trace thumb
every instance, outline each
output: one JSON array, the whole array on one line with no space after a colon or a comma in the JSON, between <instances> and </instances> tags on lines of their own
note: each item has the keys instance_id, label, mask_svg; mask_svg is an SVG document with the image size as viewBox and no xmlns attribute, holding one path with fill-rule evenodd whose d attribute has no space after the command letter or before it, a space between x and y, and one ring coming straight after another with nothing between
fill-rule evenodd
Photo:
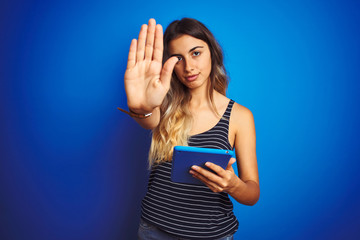
<instances>
[{"instance_id":1,"label":"thumb","mask_svg":"<svg viewBox=\"0 0 360 240\"><path fill-rule=\"evenodd\" d=\"M161 83L165 86L167 87L165 88L170 88L170 82L172 74L174 68L176 63L178 62L178 58L175 56L174 56L170 58L165 62L161 72L160 79Z\"/></svg>"},{"instance_id":2,"label":"thumb","mask_svg":"<svg viewBox=\"0 0 360 240\"><path fill-rule=\"evenodd\" d=\"M231 158L226 168L226 170L230 170L233 171L232 164L236 162L236 159L235 158Z\"/></svg>"}]
</instances>

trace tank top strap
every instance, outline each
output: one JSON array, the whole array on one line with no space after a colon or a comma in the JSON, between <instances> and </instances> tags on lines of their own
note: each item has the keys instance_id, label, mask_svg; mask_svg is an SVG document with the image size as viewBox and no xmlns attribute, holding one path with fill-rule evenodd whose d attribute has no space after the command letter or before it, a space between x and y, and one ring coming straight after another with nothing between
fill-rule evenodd
<instances>
[{"instance_id":1,"label":"tank top strap","mask_svg":"<svg viewBox=\"0 0 360 240\"><path fill-rule=\"evenodd\" d=\"M235 102L233 101L235 100L230 99L229 103L228 104L227 108L222 117L222 120L224 120L228 123L229 123L231 112L233 106Z\"/></svg>"},{"instance_id":2,"label":"tank top strap","mask_svg":"<svg viewBox=\"0 0 360 240\"><path fill-rule=\"evenodd\" d=\"M228 140L229 129L229 125L232 108L235 102L233 101L235 100L230 99L227 108L222 117L218 123L213 130L218 130L222 129L222 134L227 144L226 144L228 147L228 149L232 149L230 144Z\"/></svg>"}]
</instances>

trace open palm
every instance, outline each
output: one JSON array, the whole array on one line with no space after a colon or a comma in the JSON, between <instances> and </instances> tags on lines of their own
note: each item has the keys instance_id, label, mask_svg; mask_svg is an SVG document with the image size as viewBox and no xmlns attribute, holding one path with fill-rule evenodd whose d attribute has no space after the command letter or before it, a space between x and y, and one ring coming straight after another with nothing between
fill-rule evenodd
<instances>
[{"instance_id":1,"label":"open palm","mask_svg":"<svg viewBox=\"0 0 360 240\"><path fill-rule=\"evenodd\" d=\"M127 67L124 79L125 85L125 89L127 96L128 105L130 109L136 112L150 112L158 106L160 106L170 87L171 74L175 65L178 60L176 57L170 57L162 67L163 47L163 32L161 25L156 25L155 19L150 19L148 27L145 23L141 28L138 40L134 39L132 40L129 52Z\"/></svg>"}]
</instances>

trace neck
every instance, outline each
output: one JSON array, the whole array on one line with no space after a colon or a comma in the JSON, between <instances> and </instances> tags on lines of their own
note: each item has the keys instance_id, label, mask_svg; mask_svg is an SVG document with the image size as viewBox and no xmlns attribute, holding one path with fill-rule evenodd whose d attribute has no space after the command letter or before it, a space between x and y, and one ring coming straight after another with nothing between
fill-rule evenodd
<instances>
[{"instance_id":1,"label":"neck","mask_svg":"<svg viewBox=\"0 0 360 240\"><path fill-rule=\"evenodd\" d=\"M209 98L208 87L209 86L205 85L199 88L190 90L191 98L191 100L189 104L190 109L197 109L209 105Z\"/></svg>"}]
</instances>

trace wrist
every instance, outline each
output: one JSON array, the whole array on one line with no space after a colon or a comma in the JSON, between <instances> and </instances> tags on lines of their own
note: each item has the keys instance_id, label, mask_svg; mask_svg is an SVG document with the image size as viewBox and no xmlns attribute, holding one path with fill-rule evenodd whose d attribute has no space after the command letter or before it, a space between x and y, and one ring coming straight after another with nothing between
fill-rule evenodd
<instances>
[{"instance_id":1,"label":"wrist","mask_svg":"<svg viewBox=\"0 0 360 240\"><path fill-rule=\"evenodd\" d=\"M152 114L152 112L146 113L142 113L136 112L129 108L129 114L131 117L140 118L147 118L151 116Z\"/></svg>"},{"instance_id":2,"label":"wrist","mask_svg":"<svg viewBox=\"0 0 360 240\"><path fill-rule=\"evenodd\" d=\"M238 177L236 177L235 183L233 185L227 192L232 196L236 194L243 193L241 192L245 191L246 187L246 183L245 183Z\"/></svg>"},{"instance_id":3,"label":"wrist","mask_svg":"<svg viewBox=\"0 0 360 240\"><path fill-rule=\"evenodd\" d=\"M153 110L146 110L138 108L132 108L128 107L130 113L138 115L146 115L150 114L150 116Z\"/></svg>"},{"instance_id":4,"label":"wrist","mask_svg":"<svg viewBox=\"0 0 360 240\"><path fill-rule=\"evenodd\" d=\"M136 112L129 108L129 111L127 111L119 107L118 106L118 110L119 110L125 113L134 118L144 119L150 117L152 114L152 112L146 113L142 113Z\"/></svg>"}]
</instances>

